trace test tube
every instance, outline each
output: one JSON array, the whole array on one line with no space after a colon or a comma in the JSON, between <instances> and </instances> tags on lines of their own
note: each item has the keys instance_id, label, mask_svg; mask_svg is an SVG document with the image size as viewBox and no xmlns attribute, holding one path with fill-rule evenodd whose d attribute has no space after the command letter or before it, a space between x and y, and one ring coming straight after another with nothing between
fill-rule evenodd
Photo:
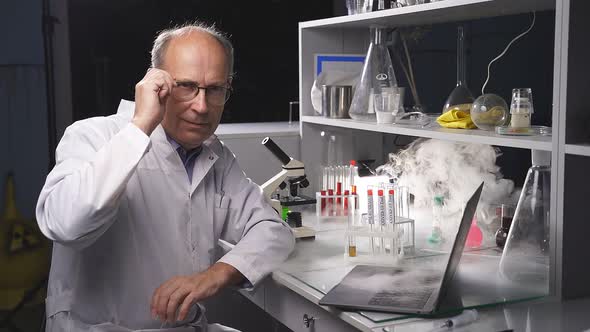
<instances>
[{"instance_id":1,"label":"test tube","mask_svg":"<svg viewBox=\"0 0 590 332\"><path fill-rule=\"evenodd\" d=\"M406 218L410 218L409 207L409 188L405 186L400 186L396 188L396 199L399 203L398 208L396 211L396 215ZM411 227L413 226L409 223L404 222L404 223L399 225L398 230L400 242L399 241L400 251L400 256L404 256L404 251L405 243L411 244L413 240L414 233Z\"/></svg>"},{"instance_id":2,"label":"test tube","mask_svg":"<svg viewBox=\"0 0 590 332\"><path fill-rule=\"evenodd\" d=\"M349 214L349 200L348 196L350 195L349 190L345 190L344 193L343 211L343 215L348 216Z\"/></svg>"},{"instance_id":3,"label":"test tube","mask_svg":"<svg viewBox=\"0 0 590 332\"><path fill-rule=\"evenodd\" d=\"M349 180L348 171L349 171L347 166L342 165L341 167L340 165L341 170L342 184L342 192L343 192L348 189L349 189L349 185L348 180Z\"/></svg>"},{"instance_id":4,"label":"test tube","mask_svg":"<svg viewBox=\"0 0 590 332\"><path fill-rule=\"evenodd\" d=\"M408 188L404 186L401 186L397 188L397 200L399 203L398 210L396 211L398 216L409 218L409 205Z\"/></svg>"},{"instance_id":5,"label":"test tube","mask_svg":"<svg viewBox=\"0 0 590 332\"><path fill-rule=\"evenodd\" d=\"M333 166L330 166L328 170L328 199L327 203L328 215L333 217L334 213L334 197L333 199L334 191L334 185L335 171Z\"/></svg>"},{"instance_id":6,"label":"test tube","mask_svg":"<svg viewBox=\"0 0 590 332\"><path fill-rule=\"evenodd\" d=\"M385 198L383 189L379 189L378 192L378 199L377 197L378 202L377 209L378 207L379 224L379 228L381 233L383 234L387 227L386 223L385 204ZM380 249L381 253L385 254L386 250L384 244L384 239L382 235L380 238Z\"/></svg>"},{"instance_id":7,"label":"test tube","mask_svg":"<svg viewBox=\"0 0 590 332\"><path fill-rule=\"evenodd\" d=\"M368 187L367 194L367 218L369 226L370 232L373 232L374 224L375 223L374 218L374 203L373 192L372 187ZM371 250L371 251L374 256L375 252L374 244L374 240L373 236L370 236Z\"/></svg>"},{"instance_id":8,"label":"test tube","mask_svg":"<svg viewBox=\"0 0 590 332\"><path fill-rule=\"evenodd\" d=\"M328 181L328 168L329 167L325 166L322 169L322 176L321 180L322 186L320 191L321 199L321 215L324 216L326 215L326 199L325 197L327 193Z\"/></svg>"},{"instance_id":9,"label":"test tube","mask_svg":"<svg viewBox=\"0 0 590 332\"><path fill-rule=\"evenodd\" d=\"M342 209L342 186L343 170L342 166L336 166L336 197L337 195L336 202L336 215L341 215Z\"/></svg>"},{"instance_id":10,"label":"test tube","mask_svg":"<svg viewBox=\"0 0 590 332\"><path fill-rule=\"evenodd\" d=\"M349 235L348 238L348 253L349 257L356 257L356 240L354 236L353 235Z\"/></svg>"},{"instance_id":11,"label":"test tube","mask_svg":"<svg viewBox=\"0 0 590 332\"><path fill-rule=\"evenodd\" d=\"M348 173L348 185L350 190L352 191L352 188L355 184L355 175L357 174L356 167L356 160L350 160L350 163Z\"/></svg>"},{"instance_id":12,"label":"test tube","mask_svg":"<svg viewBox=\"0 0 590 332\"><path fill-rule=\"evenodd\" d=\"M351 195L353 195L354 203L354 209L357 210L359 209L358 197L357 193L357 189L356 185L352 185L351 188ZM354 211L352 212L357 212L355 211Z\"/></svg>"},{"instance_id":13,"label":"test tube","mask_svg":"<svg viewBox=\"0 0 590 332\"><path fill-rule=\"evenodd\" d=\"M390 241L391 254L394 256L396 255L395 239L396 235L395 214L394 204L395 202L395 191L392 186L388 188L387 212L388 221L389 225L389 229L392 233L392 237Z\"/></svg>"},{"instance_id":14,"label":"test tube","mask_svg":"<svg viewBox=\"0 0 590 332\"><path fill-rule=\"evenodd\" d=\"M348 195L350 195L350 167L342 166L342 177L343 181L342 185L344 188L344 215L347 216L348 214Z\"/></svg>"}]
</instances>

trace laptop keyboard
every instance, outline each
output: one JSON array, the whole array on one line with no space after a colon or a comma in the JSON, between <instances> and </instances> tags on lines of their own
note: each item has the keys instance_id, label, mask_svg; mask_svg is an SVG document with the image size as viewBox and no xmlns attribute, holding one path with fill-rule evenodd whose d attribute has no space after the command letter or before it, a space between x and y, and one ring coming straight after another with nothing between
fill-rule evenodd
<instances>
[{"instance_id":1,"label":"laptop keyboard","mask_svg":"<svg viewBox=\"0 0 590 332\"><path fill-rule=\"evenodd\" d=\"M368 304L371 305L395 307L401 307L413 309L420 309L424 307L431 295L437 288L430 286L437 283L443 278L439 275L425 275L417 278L413 278L406 283L403 278L394 283L394 290L383 291L376 293L374 297L370 299Z\"/></svg>"},{"instance_id":2,"label":"laptop keyboard","mask_svg":"<svg viewBox=\"0 0 590 332\"><path fill-rule=\"evenodd\" d=\"M384 306L409 308L416 309L420 309L424 307L435 288L425 288L418 290L403 290L391 292L391 291L377 293L373 298L371 298L368 304L371 305Z\"/></svg>"}]
</instances>

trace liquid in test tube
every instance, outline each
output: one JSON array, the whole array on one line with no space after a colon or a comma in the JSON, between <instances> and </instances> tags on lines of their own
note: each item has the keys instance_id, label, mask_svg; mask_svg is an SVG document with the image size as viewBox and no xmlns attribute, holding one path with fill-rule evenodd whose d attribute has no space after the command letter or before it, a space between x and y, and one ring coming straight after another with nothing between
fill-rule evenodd
<instances>
[{"instance_id":1,"label":"liquid in test tube","mask_svg":"<svg viewBox=\"0 0 590 332\"><path fill-rule=\"evenodd\" d=\"M320 191L321 201L321 215L324 216L326 215L326 200L325 196L326 196L327 192L326 190L322 190Z\"/></svg>"},{"instance_id":2,"label":"liquid in test tube","mask_svg":"<svg viewBox=\"0 0 590 332\"><path fill-rule=\"evenodd\" d=\"M349 194L349 190L345 190L344 193L343 213L343 215L348 216L349 214L349 198L347 197L351 194Z\"/></svg>"},{"instance_id":3,"label":"liquid in test tube","mask_svg":"<svg viewBox=\"0 0 590 332\"><path fill-rule=\"evenodd\" d=\"M336 180L336 197L337 195L336 202L336 215L341 215L342 207L342 186L343 170L341 166L337 166L336 171L337 169L336 175L337 173Z\"/></svg>"},{"instance_id":4,"label":"liquid in test tube","mask_svg":"<svg viewBox=\"0 0 590 332\"><path fill-rule=\"evenodd\" d=\"M350 235L348 238L349 243L348 244L348 253L349 257L356 257L356 241L354 236Z\"/></svg>"},{"instance_id":5,"label":"liquid in test tube","mask_svg":"<svg viewBox=\"0 0 590 332\"><path fill-rule=\"evenodd\" d=\"M334 213L334 201L333 194L334 196L335 171L334 167L330 166L328 170L328 193L329 199L328 197L327 205L328 215L333 217Z\"/></svg>"},{"instance_id":6,"label":"liquid in test tube","mask_svg":"<svg viewBox=\"0 0 590 332\"><path fill-rule=\"evenodd\" d=\"M374 204L373 191L371 187L367 190L367 216L370 232L374 231L373 230L375 221L374 220ZM372 235L370 238L371 248L371 250L373 255L375 254L374 241L374 239Z\"/></svg>"},{"instance_id":7,"label":"liquid in test tube","mask_svg":"<svg viewBox=\"0 0 590 332\"><path fill-rule=\"evenodd\" d=\"M322 185L321 190L320 192L322 197L321 200L321 211L322 215L325 215L326 211L326 200L325 195L327 194L328 180L328 168L329 167L325 166L322 169Z\"/></svg>"}]
</instances>

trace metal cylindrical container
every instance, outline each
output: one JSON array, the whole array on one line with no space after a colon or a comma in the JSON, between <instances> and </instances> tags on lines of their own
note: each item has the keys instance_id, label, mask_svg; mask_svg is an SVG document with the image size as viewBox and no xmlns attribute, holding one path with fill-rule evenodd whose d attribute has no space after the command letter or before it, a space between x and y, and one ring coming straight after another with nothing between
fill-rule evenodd
<instances>
[{"instance_id":1,"label":"metal cylindrical container","mask_svg":"<svg viewBox=\"0 0 590 332\"><path fill-rule=\"evenodd\" d=\"M322 85L322 113L325 117L336 118L348 118L348 112L352 98L352 86L344 85Z\"/></svg>"}]
</instances>

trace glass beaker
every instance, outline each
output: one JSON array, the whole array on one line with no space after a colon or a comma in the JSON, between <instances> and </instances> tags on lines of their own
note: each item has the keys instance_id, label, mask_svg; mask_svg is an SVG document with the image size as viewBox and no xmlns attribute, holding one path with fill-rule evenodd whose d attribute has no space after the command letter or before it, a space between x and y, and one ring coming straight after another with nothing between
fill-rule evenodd
<instances>
[{"instance_id":1,"label":"glass beaker","mask_svg":"<svg viewBox=\"0 0 590 332\"><path fill-rule=\"evenodd\" d=\"M396 116L399 110L399 104L400 94L397 88L392 88L388 89L382 89L381 94L374 94L374 104L375 110L377 117L377 123L393 123Z\"/></svg>"},{"instance_id":2,"label":"glass beaker","mask_svg":"<svg viewBox=\"0 0 590 332\"><path fill-rule=\"evenodd\" d=\"M465 32L463 26L459 24L457 34L457 84L447 99L443 107L443 113L453 109L459 110L468 113L470 113L472 103L474 102L474 98L467 86L466 77L465 48L464 50Z\"/></svg>"},{"instance_id":3,"label":"glass beaker","mask_svg":"<svg viewBox=\"0 0 590 332\"><path fill-rule=\"evenodd\" d=\"M365 60L360 81L355 91L349 111L349 115L353 120L370 121L375 121L376 115L373 103L374 99L374 94L381 94L384 89L388 89L397 86L397 82L389 52L385 43L386 32L386 28L382 26L373 26L370 28L371 40Z\"/></svg>"},{"instance_id":4,"label":"glass beaker","mask_svg":"<svg viewBox=\"0 0 590 332\"><path fill-rule=\"evenodd\" d=\"M549 240L550 216L551 152L532 150L532 165L528 171L520 197L515 210L514 215L500 262L500 274L509 280L519 282L548 292L549 272Z\"/></svg>"},{"instance_id":5,"label":"glass beaker","mask_svg":"<svg viewBox=\"0 0 590 332\"><path fill-rule=\"evenodd\" d=\"M511 119L510 126L519 128L524 127L530 127L531 123L531 116L534 112L532 94L532 90L529 88L517 88L512 90L512 98L510 108Z\"/></svg>"}]
</instances>

